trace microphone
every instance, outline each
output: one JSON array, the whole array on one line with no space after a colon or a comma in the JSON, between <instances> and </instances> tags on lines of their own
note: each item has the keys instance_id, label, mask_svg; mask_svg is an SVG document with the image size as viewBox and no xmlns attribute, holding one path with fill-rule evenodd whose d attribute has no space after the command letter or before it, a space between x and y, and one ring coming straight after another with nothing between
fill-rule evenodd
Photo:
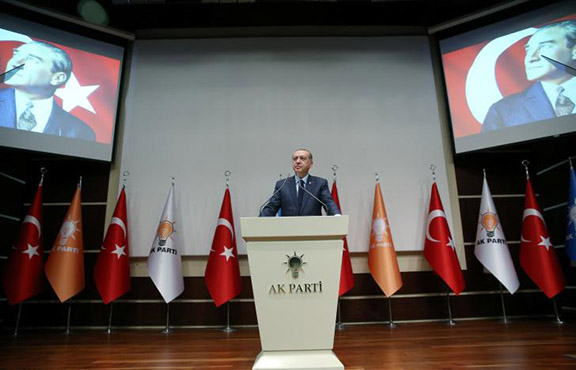
<instances>
[{"instance_id":1,"label":"microphone","mask_svg":"<svg viewBox=\"0 0 576 370\"><path fill-rule=\"evenodd\" d=\"M25 63L23 63L7 71L0 73L0 78L2 78L1 82L3 83L11 78L16 72L18 70L23 67L24 67Z\"/></svg>"},{"instance_id":2,"label":"microphone","mask_svg":"<svg viewBox=\"0 0 576 370\"><path fill-rule=\"evenodd\" d=\"M298 189L300 189L297 191L303 190L320 203L324 208L328 213L328 209L327 205L318 198L312 193L305 188L300 185L300 181L296 181ZM299 177L297 175L295 172L295 179Z\"/></svg>"},{"instance_id":3,"label":"microphone","mask_svg":"<svg viewBox=\"0 0 576 370\"><path fill-rule=\"evenodd\" d=\"M268 205L272 198L279 192L280 192L285 185L289 177L288 175L282 184L267 200L260 208L259 211L259 216L257 217L261 217L263 209L266 205Z\"/></svg>"}]
</instances>

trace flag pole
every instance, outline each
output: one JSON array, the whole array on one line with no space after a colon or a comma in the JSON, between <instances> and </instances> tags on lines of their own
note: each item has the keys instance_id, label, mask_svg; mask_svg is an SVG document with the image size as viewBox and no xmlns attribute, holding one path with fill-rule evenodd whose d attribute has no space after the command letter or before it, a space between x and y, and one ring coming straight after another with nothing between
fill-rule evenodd
<instances>
[{"instance_id":1,"label":"flag pole","mask_svg":"<svg viewBox=\"0 0 576 370\"><path fill-rule=\"evenodd\" d=\"M553 303L556 319L556 323L559 325L563 325L564 323L561 319L559 315L559 312L557 306L556 299L555 297L551 297L553 298L551 299Z\"/></svg>"},{"instance_id":2,"label":"flag pole","mask_svg":"<svg viewBox=\"0 0 576 370\"><path fill-rule=\"evenodd\" d=\"M395 328L396 326L396 325L393 320L392 313L391 301L391 297L387 297L388 302L389 316L389 327L391 328Z\"/></svg>"},{"instance_id":3,"label":"flag pole","mask_svg":"<svg viewBox=\"0 0 576 370\"><path fill-rule=\"evenodd\" d=\"M18 311L17 316L14 333L13 335L16 336L18 335L18 332L20 320L22 307L22 302L20 302Z\"/></svg>"},{"instance_id":4,"label":"flag pole","mask_svg":"<svg viewBox=\"0 0 576 370\"><path fill-rule=\"evenodd\" d=\"M70 334L70 328L71 310L71 302L69 302L68 305L67 321L66 330L65 334Z\"/></svg>"},{"instance_id":5,"label":"flag pole","mask_svg":"<svg viewBox=\"0 0 576 370\"><path fill-rule=\"evenodd\" d=\"M447 302L448 314L449 318L448 325L452 325L450 326L456 325L452 317L452 313L450 299L450 294L448 285L446 285L446 298Z\"/></svg>"},{"instance_id":6,"label":"flag pole","mask_svg":"<svg viewBox=\"0 0 576 370\"><path fill-rule=\"evenodd\" d=\"M504 323L508 323L509 321L507 317L505 305L504 296L503 287L502 283L499 283L500 294L502 310L503 314L503 321Z\"/></svg>"},{"instance_id":7,"label":"flag pole","mask_svg":"<svg viewBox=\"0 0 576 370\"><path fill-rule=\"evenodd\" d=\"M111 334L112 331L111 326L112 328L112 324L113 306L114 302L112 302L110 303L109 316L107 331L107 334Z\"/></svg>"},{"instance_id":8,"label":"flag pole","mask_svg":"<svg viewBox=\"0 0 576 370\"><path fill-rule=\"evenodd\" d=\"M166 334L168 334L172 332L172 331L169 326L169 314L170 310L169 307L170 302L167 302L166 305L166 325L164 329L163 329L161 333Z\"/></svg>"},{"instance_id":9,"label":"flag pole","mask_svg":"<svg viewBox=\"0 0 576 370\"><path fill-rule=\"evenodd\" d=\"M226 304L226 327L221 331L228 333L230 333L236 331L235 329L231 327L230 322L230 302L229 300ZM225 185L227 190L229 190L229 184L230 180L231 172L230 170L226 170L224 173L225 179Z\"/></svg>"},{"instance_id":10,"label":"flag pole","mask_svg":"<svg viewBox=\"0 0 576 370\"><path fill-rule=\"evenodd\" d=\"M230 302L229 300L226 304L226 314L227 318L226 321L226 327L221 331L228 333L236 331L235 329L230 326Z\"/></svg>"},{"instance_id":11,"label":"flag pole","mask_svg":"<svg viewBox=\"0 0 576 370\"><path fill-rule=\"evenodd\" d=\"M339 296L338 301L337 314L338 312L336 327L337 330L342 330L346 327L345 326L342 322L341 317L341 301Z\"/></svg>"},{"instance_id":12,"label":"flag pole","mask_svg":"<svg viewBox=\"0 0 576 370\"><path fill-rule=\"evenodd\" d=\"M337 316L336 329L338 330L342 330L346 327L345 326L342 322L341 317L341 298L340 293L338 297ZM339 167L335 164L330 168L333 170L333 182L336 183L337 179L337 171Z\"/></svg>"}]
</instances>

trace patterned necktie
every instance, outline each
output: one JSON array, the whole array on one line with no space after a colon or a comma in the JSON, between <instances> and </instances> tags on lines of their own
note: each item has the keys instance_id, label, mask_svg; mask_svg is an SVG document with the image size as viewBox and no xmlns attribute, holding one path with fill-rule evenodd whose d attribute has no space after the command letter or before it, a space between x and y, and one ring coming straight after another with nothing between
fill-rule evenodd
<instances>
[{"instance_id":1,"label":"patterned necktie","mask_svg":"<svg viewBox=\"0 0 576 370\"><path fill-rule=\"evenodd\" d=\"M33 129L37 124L36 120L32 111L34 105L30 102L28 102L25 110L20 116L17 123L17 128L21 130L25 130L29 131Z\"/></svg>"},{"instance_id":2,"label":"patterned necktie","mask_svg":"<svg viewBox=\"0 0 576 370\"><path fill-rule=\"evenodd\" d=\"M559 87L558 90L559 94L555 104L555 110L557 117L564 116L571 114L575 106L575 104L567 97L562 93L566 90L562 87Z\"/></svg>"},{"instance_id":3,"label":"patterned necktie","mask_svg":"<svg viewBox=\"0 0 576 370\"><path fill-rule=\"evenodd\" d=\"M299 181L298 197L297 198L298 208L300 211L302 204L302 202L304 194L304 189L303 191L304 186L304 182L301 178Z\"/></svg>"}]
</instances>

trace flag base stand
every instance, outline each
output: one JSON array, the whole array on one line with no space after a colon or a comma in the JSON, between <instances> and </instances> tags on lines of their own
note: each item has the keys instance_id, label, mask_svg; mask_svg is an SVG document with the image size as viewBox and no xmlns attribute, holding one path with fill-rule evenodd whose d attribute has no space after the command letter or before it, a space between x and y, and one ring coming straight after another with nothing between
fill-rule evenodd
<instances>
[{"instance_id":1,"label":"flag base stand","mask_svg":"<svg viewBox=\"0 0 576 370\"><path fill-rule=\"evenodd\" d=\"M503 286L500 282L499 284L500 294L502 311L503 313L502 322L506 324L510 323L509 322L506 312L506 310L504 298Z\"/></svg>"},{"instance_id":2,"label":"flag base stand","mask_svg":"<svg viewBox=\"0 0 576 370\"><path fill-rule=\"evenodd\" d=\"M552 299L554 307L555 315L555 321L557 325L564 325L564 323L561 319L558 310L555 297L552 298Z\"/></svg>"},{"instance_id":3,"label":"flag base stand","mask_svg":"<svg viewBox=\"0 0 576 370\"><path fill-rule=\"evenodd\" d=\"M65 334L68 335L71 333L70 328L71 310L71 302L69 302L68 307L67 322Z\"/></svg>"},{"instance_id":4,"label":"flag base stand","mask_svg":"<svg viewBox=\"0 0 576 370\"><path fill-rule=\"evenodd\" d=\"M344 366L337 357L331 350L308 350L304 351L262 351L257 357L252 370L266 370L287 369L300 370L311 369L334 370L344 370Z\"/></svg>"},{"instance_id":5,"label":"flag base stand","mask_svg":"<svg viewBox=\"0 0 576 370\"><path fill-rule=\"evenodd\" d=\"M19 306L17 316L17 318L14 331L13 336L18 336L18 333L20 320L22 308L22 303L20 303Z\"/></svg>"},{"instance_id":6,"label":"flag base stand","mask_svg":"<svg viewBox=\"0 0 576 370\"><path fill-rule=\"evenodd\" d=\"M389 314L389 325L388 323L389 328L395 328L397 325L394 323L392 315L391 298L389 297L387 297L388 302Z\"/></svg>"},{"instance_id":7,"label":"flag base stand","mask_svg":"<svg viewBox=\"0 0 576 370\"><path fill-rule=\"evenodd\" d=\"M455 326L456 324L457 323L453 320L452 315L450 299L450 295L449 288L450 287L446 286L446 296L448 312L448 320L446 324L450 326Z\"/></svg>"},{"instance_id":8,"label":"flag base stand","mask_svg":"<svg viewBox=\"0 0 576 370\"><path fill-rule=\"evenodd\" d=\"M173 331L172 330L169 325L169 311L170 313L169 307L170 307L168 302L166 305L167 308L166 313L166 324L165 328L160 332L163 334L169 334Z\"/></svg>"},{"instance_id":9,"label":"flag base stand","mask_svg":"<svg viewBox=\"0 0 576 370\"><path fill-rule=\"evenodd\" d=\"M228 333L234 332L237 330L233 328L232 328L230 324L230 301L228 301L227 304L227 316L226 327L220 330L223 332Z\"/></svg>"},{"instance_id":10,"label":"flag base stand","mask_svg":"<svg viewBox=\"0 0 576 370\"><path fill-rule=\"evenodd\" d=\"M338 309L338 316L337 314L338 319L336 323L336 330L340 331L345 329L345 325L342 322L341 318L341 314L340 297L338 300L338 306L337 311Z\"/></svg>"}]
</instances>

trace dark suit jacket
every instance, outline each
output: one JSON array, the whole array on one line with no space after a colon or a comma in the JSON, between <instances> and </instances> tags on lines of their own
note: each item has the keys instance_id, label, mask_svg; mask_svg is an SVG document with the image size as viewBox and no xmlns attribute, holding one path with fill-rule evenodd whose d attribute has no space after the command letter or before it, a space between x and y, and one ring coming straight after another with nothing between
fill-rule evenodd
<instances>
[{"instance_id":1,"label":"dark suit jacket","mask_svg":"<svg viewBox=\"0 0 576 370\"><path fill-rule=\"evenodd\" d=\"M302 208L298 210L296 187L294 175L288 179L277 181L274 191L274 194L267 205L262 209L261 216L267 217L275 216L280 208L282 216L318 216L322 215L322 204L305 191L302 201ZM329 215L339 214L340 212L330 193L327 180L325 179L309 175L306 186L306 189L327 205L326 212Z\"/></svg>"},{"instance_id":2,"label":"dark suit jacket","mask_svg":"<svg viewBox=\"0 0 576 370\"><path fill-rule=\"evenodd\" d=\"M545 93L541 83L539 82L519 93L511 95L500 100L491 106L485 119L482 128L482 132L497 130L506 127L510 127L547 119L555 118L556 114Z\"/></svg>"},{"instance_id":3,"label":"dark suit jacket","mask_svg":"<svg viewBox=\"0 0 576 370\"><path fill-rule=\"evenodd\" d=\"M79 119L64 110L54 102L52 111L43 133L47 134L91 141L95 141L95 134L91 127ZM6 89L0 90L0 127L4 127L16 129L16 116L15 93L14 89Z\"/></svg>"}]
</instances>

